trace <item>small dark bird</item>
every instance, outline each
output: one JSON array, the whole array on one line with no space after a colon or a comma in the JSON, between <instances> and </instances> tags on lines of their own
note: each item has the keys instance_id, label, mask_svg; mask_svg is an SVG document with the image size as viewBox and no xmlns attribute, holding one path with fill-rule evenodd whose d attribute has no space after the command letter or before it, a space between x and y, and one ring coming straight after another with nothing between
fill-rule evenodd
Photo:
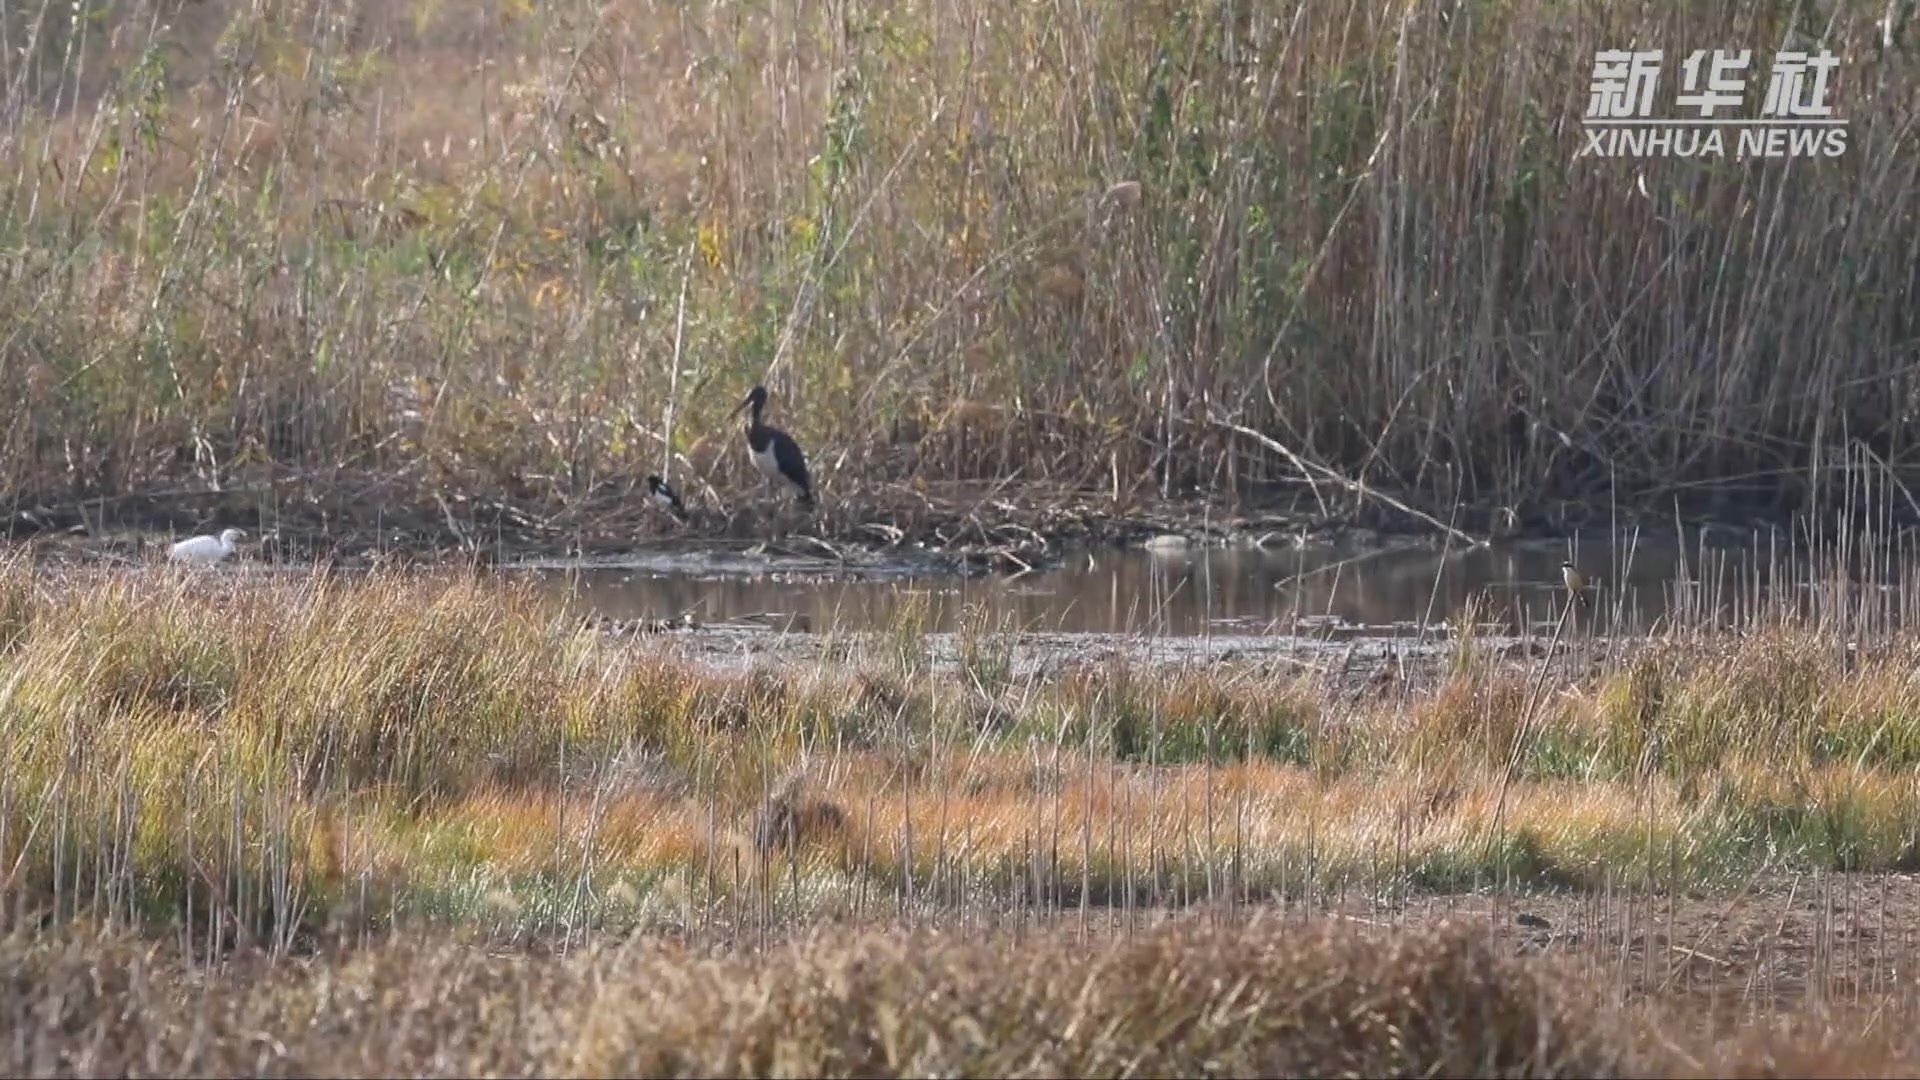
<instances>
[{"instance_id":1,"label":"small dark bird","mask_svg":"<svg viewBox=\"0 0 1920 1080\"><path fill-rule=\"evenodd\" d=\"M646 479L647 486L652 498L660 507L682 520L686 520L686 512L680 497L668 483L656 475L648 475Z\"/></svg>"},{"instance_id":2,"label":"small dark bird","mask_svg":"<svg viewBox=\"0 0 1920 1080\"><path fill-rule=\"evenodd\" d=\"M1574 566L1570 560L1565 560L1560 566L1564 583L1568 589L1578 601L1583 609L1590 608L1590 602L1584 593L1585 583L1584 577Z\"/></svg>"},{"instance_id":3,"label":"small dark bird","mask_svg":"<svg viewBox=\"0 0 1920 1080\"><path fill-rule=\"evenodd\" d=\"M809 473L800 447L785 431L764 424L762 415L768 395L765 387L756 385L730 416L736 416L743 410L751 408L751 419L746 431L749 454L756 468L770 481L781 481L794 488L802 505L812 508L814 502Z\"/></svg>"}]
</instances>

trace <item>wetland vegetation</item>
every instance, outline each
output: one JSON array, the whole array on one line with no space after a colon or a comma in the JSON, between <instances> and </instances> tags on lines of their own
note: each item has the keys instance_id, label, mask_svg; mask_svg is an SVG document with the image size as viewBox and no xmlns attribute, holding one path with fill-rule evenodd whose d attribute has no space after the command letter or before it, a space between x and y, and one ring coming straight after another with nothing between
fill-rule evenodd
<instances>
[{"instance_id":1,"label":"wetland vegetation","mask_svg":"<svg viewBox=\"0 0 1920 1080\"><path fill-rule=\"evenodd\" d=\"M19 558L0 575L5 649L0 844L15 959L13 1068L71 1071L460 1071L468 1069L899 1072L1166 1069L1224 1053L1232 1071L1441 1068L1536 1073L1727 1067L1825 1048L1907 1062L1915 1049L1884 1026L1917 999L1907 979L1920 833L1920 650L1885 591L1830 577L1812 601L1754 599L1740 628L1676 625L1641 639L1555 638L1508 650L1457 632L1437 661L1412 667L1383 655L1356 672L1325 653L1156 665L1123 657L1020 666L1021 634L973 617L958 630L953 663L934 666L920 623L843 634L813 663L716 665L674 635L610 636L533 589L470 572L270 575L161 569L51 574ZM438 1035L437 1011L499 1016ZM1774 1031L1818 1004L1828 1024ZM278 1042L269 1052L243 1042L264 1023ZM406 997L399 1015L351 1003ZM685 1011L652 1009L647 982ZM81 965L105 981L79 994ZM544 985L558 997L511 1008Z\"/></svg>"},{"instance_id":2,"label":"wetland vegetation","mask_svg":"<svg viewBox=\"0 0 1920 1080\"><path fill-rule=\"evenodd\" d=\"M648 472L666 474L694 505L703 535L750 530L749 473L723 416L756 381L816 462L826 536L1000 544L1138 530L1137 517L1229 521L1246 508L1324 522L1430 529L1377 494L1480 537L1605 522L1614 508L1734 515L1807 511L1847 464L1911 468L1916 250L1920 252L1909 5L1454 4L1043 6L1006 2L864 5L205 2L123 0L84 9L15 3L0 18L9 60L0 130L0 397L13 408L0 455L12 531L236 523L310 552L371 545L603 547L670 523L638 512ZM1634 35L1704 45L1822 42L1847 57L1832 103L1851 126L1847 154L1811 164L1575 158L1594 52Z\"/></svg>"},{"instance_id":3,"label":"wetland vegetation","mask_svg":"<svg viewBox=\"0 0 1920 1080\"><path fill-rule=\"evenodd\" d=\"M0 7L0 512L0 1071L23 1074L1542 1075L1906 1074L1919 1066L1920 626L1911 600L1919 230L1913 4L1450 3L592 3L127 0ZM1594 52L1649 39L1685 47L1832 47L1847 154L1809 162L1577 158ZM641 594L617 626L576 574L671 532L725 573L780 574L785 622L742 630L759 597L688 579ZM1184 537L1082 621L942 583L939 571L1004 572L1029 585L1156 532ZM727 413L756 382L808 453L822 508L769 515ZM1435 562L1354 588L1321 535L1415 530L1435 538ZM1535 561L1479 541L1595 534L1593 608L1572 608ZM165 534L232 526L267 545L201 571L145 564ZM850 614L796 571L863 574L883 600ZM1288 572L1208 555L1217 541L1306 552ZM687 497L688 523L646 509L655 472ZM1736 527L1744 562L1708 555L1701 522ZM771 560L733 550L780 531ZM421 565L356 565L402 547Z\"/></svg>"}]
</instances>

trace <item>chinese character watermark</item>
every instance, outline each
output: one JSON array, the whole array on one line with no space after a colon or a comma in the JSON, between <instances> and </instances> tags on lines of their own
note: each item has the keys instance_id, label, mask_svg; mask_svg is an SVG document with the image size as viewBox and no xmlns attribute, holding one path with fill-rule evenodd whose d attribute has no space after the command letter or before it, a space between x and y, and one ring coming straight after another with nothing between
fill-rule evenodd
<instances>
[{"instance_id":1,"label":"chinese character watermark","mask_svg":"<svg viewBox=\"0 0 1920 1080\"><path fill-rule=\"evenodd\" d=\"M1605 50L1596 54L1587 117L1616 119L1647 116L1651 110L1662 54L1661 50L1641 51Z\"/></svg>"},{"instance_id":2,"label":"chinese character watermark","mask_svg":"<svg viewBox=\"0 0 1920 1080\"><path fill-rule=\"evenodd\" d=\"M1724 157L1748 158L1838 156L1845 152L1848 126L1830 104L1830 78L1841 60L1823 47L1817 54L1793 50L1776 52L1769 67L1758 116L1736 115L1748 103L1752 49L1691 49L1681 60L1679 85L1671 100L1671 111L1656 109L1664 51L1611 49L1595 52L1584 125L1586 144L1578 156L1641 157Z\"/></svg>"},{"instance_id":3,"label":"chinese character watermark","mask_svg":"<svg viewBox=\"0 0 1920 1080\"><path fill-rule=\"evenodd\" d=\"M1732 73L1743 71L1750 62L1751 50L1744 50L1732 55L1728 50L1721 49L1711 52L1711 66L1706 89L1700 89L1702 61L1709 55L1706 50L1694 50L1683 64L1683 92L1675 98L1680 107L1697 111L1699 118L1712 118L1719 109L1739 107L1744 101L1745 79Z\"/></svg>"},{"instance_id":4,"label":"chinese character watermark","mask_svg":"<svg viewBox=\"0 0 1920 1080\"><path fill-rule=\"evenodd\" d=\"M1832 107L1826 103L1828 74L1840 61L1823 49L1818 58L1799 51L1783 51L1777 55L1770 77L1761 115L1771 118L1802 118L1825 117L1832 115ZM1807 83L1810 68L1812 72L1811 86Z\"/></svg>"}]
</instances>

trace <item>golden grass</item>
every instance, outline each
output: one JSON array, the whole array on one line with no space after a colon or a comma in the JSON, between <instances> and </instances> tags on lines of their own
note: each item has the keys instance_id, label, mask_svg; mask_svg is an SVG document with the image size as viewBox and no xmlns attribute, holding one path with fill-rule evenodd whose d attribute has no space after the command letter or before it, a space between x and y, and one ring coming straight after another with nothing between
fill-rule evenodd
<instances>
[{"instance_id":1,"label":"golden grass","mask_svg":"<svg viewBox=\"0 0 1920 1080\"><path fill-rule=\"evenodd\" d=\"M888 631L847 664L728 671L679 656L668 638L626 643L596 635L525 589L458 573L250 579L149 572L42 578L18 561L0 571L16 631L0 662L0 842L9 911L189 924L220 937L421 915L455 920L504 901L530 932L558 924L678 921L695 900L708 912L775 903L777 922L893 904L1053 904L1084 894L1095 903L1158 904L1296 894L1357 881L1423 887L1733 881L1755 865L1854 870L1920 866L1920 702L1905 634L1840 653L1817 625L1780 625L1758 635L1650 640L1612 667L1576 676L1478 652L1439 671L1432 689L1356 695L1334 675L1274 674L1231 664L1170 671L1123 663L1017 678L1005 661L1011 638L962 647L970 669L937 672Z\"/></svg>"},{"instance_id":2,"label":"golden grass","mask_svg":"<svg viewBox=\"0 0 1920 1080\"><path fill-rule=\"evenodd\" d=\"M670 638L606 639L527 589L462 573L301 574L40 573L18 558L0 567L0 919L14 934L0 948L0 1020L0 1067L42 1074L500 1072L838 1075L1218 1073L1770 1075L1802 1068L1897 1071L1920 1056L1904 1032L1907 897L1842 872L1920 867L1914 639L1898 630L1838 650L1830 624L1770 617L1735 633L1675 632L1578 674L1473 648L1409 691L1233 664L1164 670L1121 661L1025 677L1005 660L1020 644L975 627L958 671L936 669L904 626L852 644L853 661L748 670L709 667L679 654ZM1498 904L1553 903L1550 960L1524 958L1476 917L1449 930L1424 917L1475 895ZM1261 920L1258 914L1333 909L1333 921ZM496 951L517 942L566 956Z\"/></svg>"}]
</instances>

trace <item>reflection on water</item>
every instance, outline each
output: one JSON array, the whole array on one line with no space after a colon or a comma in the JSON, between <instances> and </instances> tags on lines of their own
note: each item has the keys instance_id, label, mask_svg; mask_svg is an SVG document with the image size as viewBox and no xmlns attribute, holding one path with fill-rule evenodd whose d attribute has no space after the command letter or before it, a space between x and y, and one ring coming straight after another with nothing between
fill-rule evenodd
<instances>
[{"instance_id":1,"label":"reflection on water","mask_svg":"<svg viewBox=\"0 0 1920 1080\"><path fill-rule=\"evenodd\" d=\"M1179 634L1285 632L1326 623L1379 630L1452 620L1471 596L1484 595L1483 618L1513 631L1555 620L1567 601L1558 566L1567 553L1561 544L1451 552L1416 548L1362 552L1316 549L1189 548L1170 551L1120 550L1075 554L1060 568L1014 578L907 577L859 581L829 579L775 580L767 576L689 577L651 565L543 571L538 579L557 594L572 593L590 609L616 619L671 619L688 612L703 623L750 621L798 631L865 630L884 628L904 605L923 602L929 631L952 631L969 605L982 605L991 624L1011 623L1028 631ZM1595 598L1623 632L1644 629L1663 613L1682 567L1680 550L1642 547L1634 551L1621 589L1616 580L1624 553L1586 552L1576 561L1601 590ZM1708 582L1705 594L1731 593L1750 562L1740 550L1710 554L1703 572L1698 549L1688 553L1687 576Z\"/></svg>"}]
</instances>

